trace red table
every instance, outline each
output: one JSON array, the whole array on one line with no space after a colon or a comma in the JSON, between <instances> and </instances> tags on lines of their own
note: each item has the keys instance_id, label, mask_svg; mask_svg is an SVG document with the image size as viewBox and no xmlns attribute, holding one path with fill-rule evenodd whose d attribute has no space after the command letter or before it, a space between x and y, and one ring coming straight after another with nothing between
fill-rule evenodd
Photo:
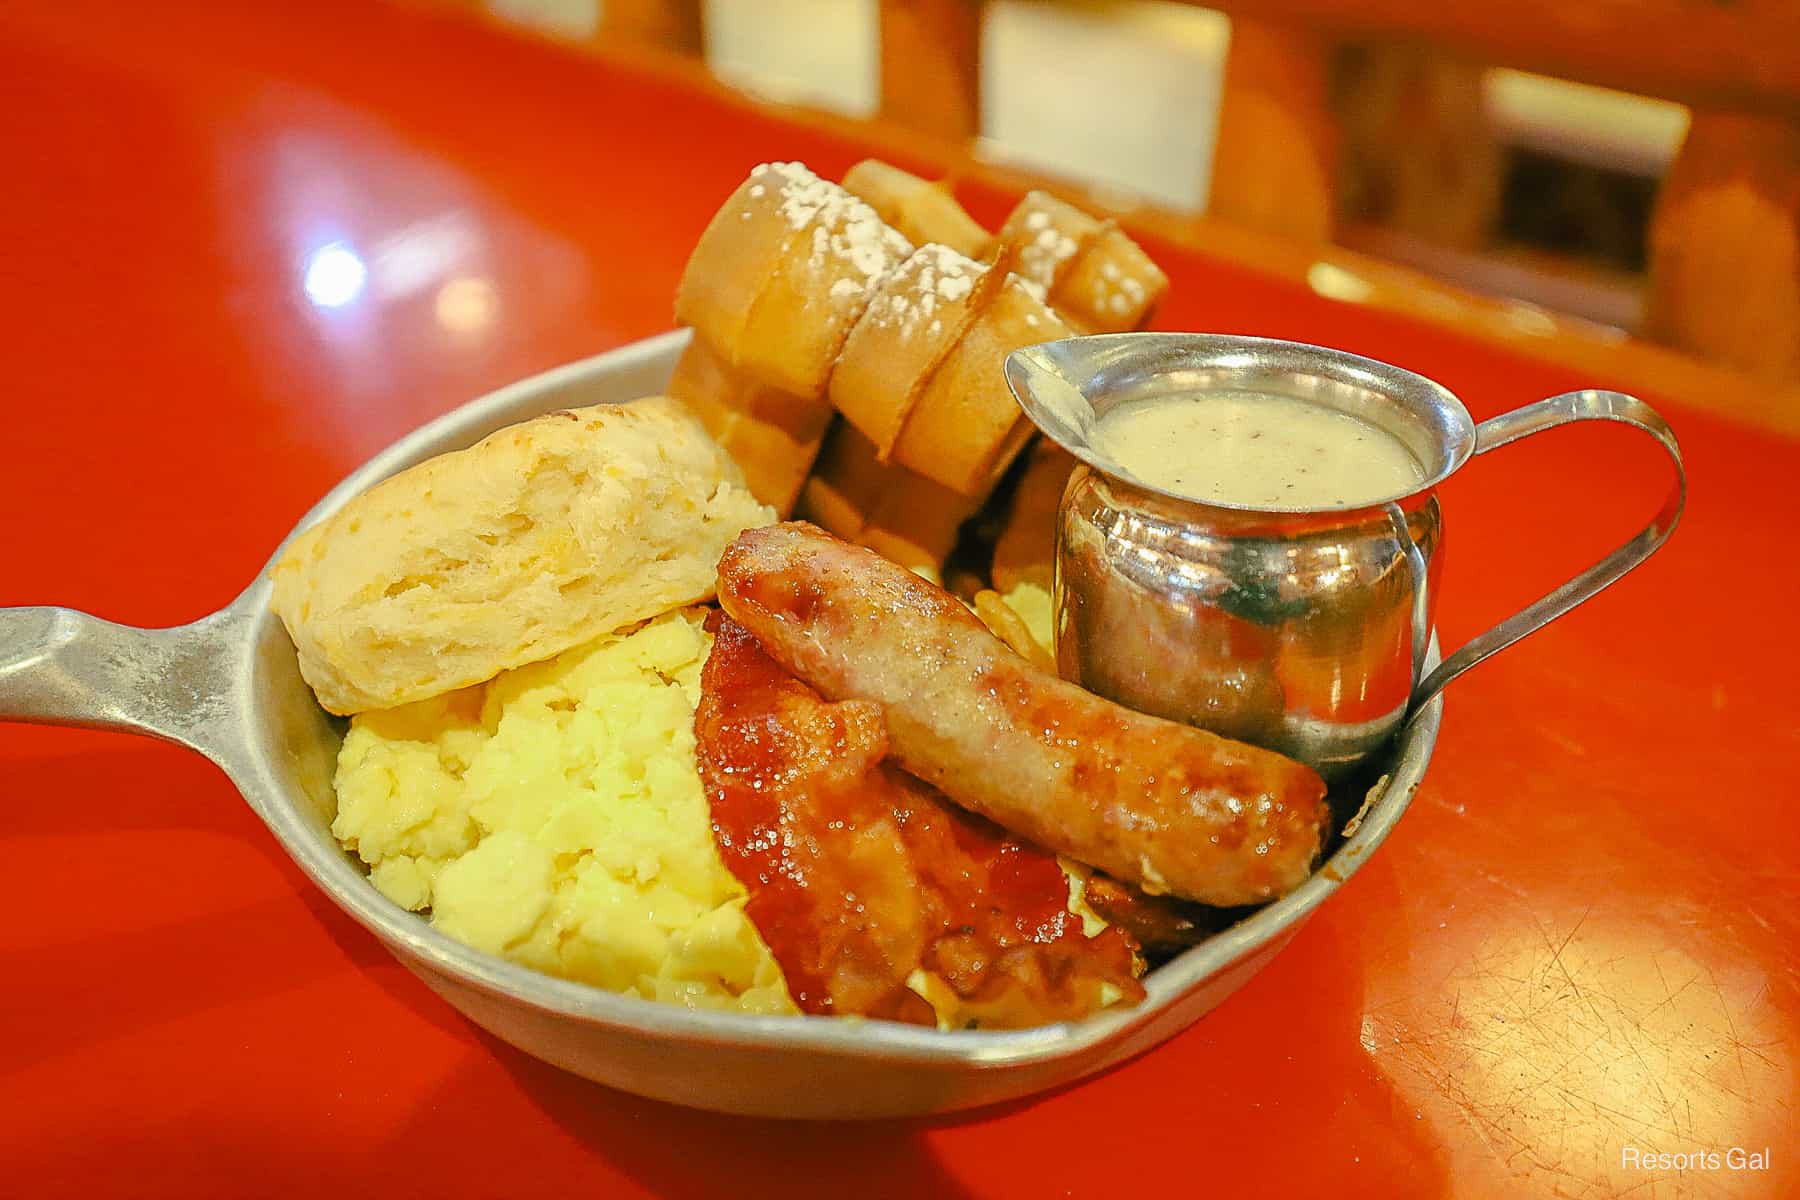
<instances>
[{"instance_id":1,"label":"red table","mask_svg":"<svg viewBox=\"0 0 1800 1200\"><path fill-rule=\"evenodd\" d=\"M1689 516L1665 553L1610 593L1456 684L1428 782L1389 844L1258 979L1185 1036L1106 1076L1032 1103L934 1122L820 1126L724 1118L648 1103L570 1078L474 1031L310 888L213 767L174 748L110 734L0 726L0 1187L12 1195L253 1194L915 1195L1775 1196L1800 1190L1795 1034L1800 1025L1800 846L1795 817L1800 665L1790 624L1800 565L1792 546L1800 446L1654 395L1682 435L1693 483ZM64 603L144 626L185 622L233 597L300 513L349 467L412 426L505 381L665 328L684 255L714 206L756 160L792 156L835 174L860 147L695 90L419 10L320 0L274 15L258 5L60 3L0 6L0 320L7 454L0 476L0 604ZM1441 628L1454 645L1635 530L1666 483L1658 451L1624 431L1582 429L1540 438L1483 461L1445 488L1450 536ZM1440 377L1481 417L1590 380L1191 253L1153 246L1175 281L1163 326L1267 333L1343 345ZM1717 1170L1622 1166L1633 1151L1721 1154ZM1730 1169L1731 1146L1773 1151L1768 1170ZM993 219L1007 198L975 192L977 215Z\"/></svg>"}]
</instances>

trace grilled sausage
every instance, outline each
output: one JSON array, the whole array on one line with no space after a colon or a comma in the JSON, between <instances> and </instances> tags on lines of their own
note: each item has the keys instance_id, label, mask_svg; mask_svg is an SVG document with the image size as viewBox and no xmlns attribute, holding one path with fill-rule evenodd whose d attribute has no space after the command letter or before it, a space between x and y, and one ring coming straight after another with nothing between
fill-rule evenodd
<instances>
[{"instance_id":1,"label":"grilled sausage","mask_svg":"<svg viewBox=\"0 0 1800 1200\"><path fill-rule=\"evenodd\" d=\"M891 562L802 522L745 531L726 551L719 566L718 597L725 611L754 635L773 659L831 700L864 699L885 711L893 756L905 768L964 806L1031 840L1157 892L1218 905L1256 904L1287 892L1307 877L1328 820L1324 782L1309 768L1275 753L1121 707L1030 665L1007 648L951 595Z\"/></svg>"}]
</instances>

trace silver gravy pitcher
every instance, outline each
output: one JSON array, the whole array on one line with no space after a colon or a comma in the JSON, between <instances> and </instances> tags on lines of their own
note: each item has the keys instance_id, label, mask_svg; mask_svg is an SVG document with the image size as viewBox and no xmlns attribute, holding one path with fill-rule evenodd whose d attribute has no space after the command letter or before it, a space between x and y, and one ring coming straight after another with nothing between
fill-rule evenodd
<instances>
[{"instance_id":1,"label":"silver gravy pitcher","mask_svg":"<svg viewBox=\"0 0 1800 1200\"><path fill-rule=\"evenodd\" d=\"M1584 601L1648 558L1672 533L1685 503L1685 475L1675 433L1648 404L1615 391L1583 390L1558 395L1476 425L1458 398L1436 382L1388 364L1304 343L1225 335L1142 333L1064 339L1013 352L1005 362L1008 385L1037 428L1081 460L1062 497L1056 526L1054 608L1057 661L1064 677L1129 706L1283 751L1333 776L1361 762L1453 678ZM1546 429L1589 419L1621 422L1653 436L1674 462L1677 476L1651 524L1601 561L1427 669L1444 531L1437 487L1473 457ZM1158 396L1194 396L1223 391L1293 397L1346 412L1398 437L1423 468L1425 479L1408 492L1357 507L1282 509L1203 502L1144 483L1093 446L1095 422L1119 406Z\"/></svg>"}]
</instances>

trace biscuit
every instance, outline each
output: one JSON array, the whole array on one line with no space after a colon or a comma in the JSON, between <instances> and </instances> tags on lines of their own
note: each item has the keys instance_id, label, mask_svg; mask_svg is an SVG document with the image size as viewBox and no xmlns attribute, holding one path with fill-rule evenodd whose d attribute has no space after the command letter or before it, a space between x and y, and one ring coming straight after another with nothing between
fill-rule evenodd
<instances>
[{"instance_id":1,"label":"biscuit","mask_svg":"<svg viewBox=\"0 0 1800 1200\"><path fill-rule=\"evenodd\" d=\"M738 467L678 402L659 397L550 414L497 431L473 447L432 458L376 485L292 541L273 568L274 606L297 647L302 674L326 709L339 715L390 707L462 688L675 608L710 599L722 549L745 528L772 522L776 514L752 496Z\"/></svg>"}]
</instances>

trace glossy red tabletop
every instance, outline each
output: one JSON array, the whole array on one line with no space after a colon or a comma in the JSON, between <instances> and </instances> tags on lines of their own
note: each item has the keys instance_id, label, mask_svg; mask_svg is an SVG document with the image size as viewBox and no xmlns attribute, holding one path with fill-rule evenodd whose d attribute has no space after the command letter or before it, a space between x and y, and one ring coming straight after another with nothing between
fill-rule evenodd
<instances>
[{"instance_id":1,"label":"glossy red tabletop","mask_svg":"<svg viewBox=\"0 0 1800 1200\"><path fill-rule=\"evenodd\" d=\"M1800 444L1725 422L1671 395L1647 395L1678 427L1692 478L1688 516L1665 552L1610 592L1453 685L1428 781L1388 844L1260 976L1187 1034L1106 1076L1029 1103L944 1120L831 1126L725 1118L649 1103L565 1076L475 1031L309 887L216 769L179 749L122 735L0 725L0 1190L19 1196L124 1194L799 1196L1778 1196L1800 1192L1795 1033L1800 1027L1800 706L1794 620ZM234 597L296 518L351 466L419 422L507 381L665 328L684 255L718 201L757 160L795 157L835 174L862 150L739 106L446 16L332 0L295 6L91 3L0 5L0 360L5 361L0 604L64 603L135 625L180 624ZM1482 459L1445 487L1449 546L1440 628L1455 645L1635 531L1668 485L1667 466L1647 439L1613 427L1556 432ZM1168 247L1152 247L1175 281L1162 326L1275 334L1344 346L1439 377L1480 416L1581 384L1602 384ZM1717 1168L1630 1167L1638 1155L1718 1152ZM1768 1169L1731 1168L1730 1148L1772 1153ZM977 215L993 219L1008 198L976 194Z\"/></svg>"}]
</instances>

